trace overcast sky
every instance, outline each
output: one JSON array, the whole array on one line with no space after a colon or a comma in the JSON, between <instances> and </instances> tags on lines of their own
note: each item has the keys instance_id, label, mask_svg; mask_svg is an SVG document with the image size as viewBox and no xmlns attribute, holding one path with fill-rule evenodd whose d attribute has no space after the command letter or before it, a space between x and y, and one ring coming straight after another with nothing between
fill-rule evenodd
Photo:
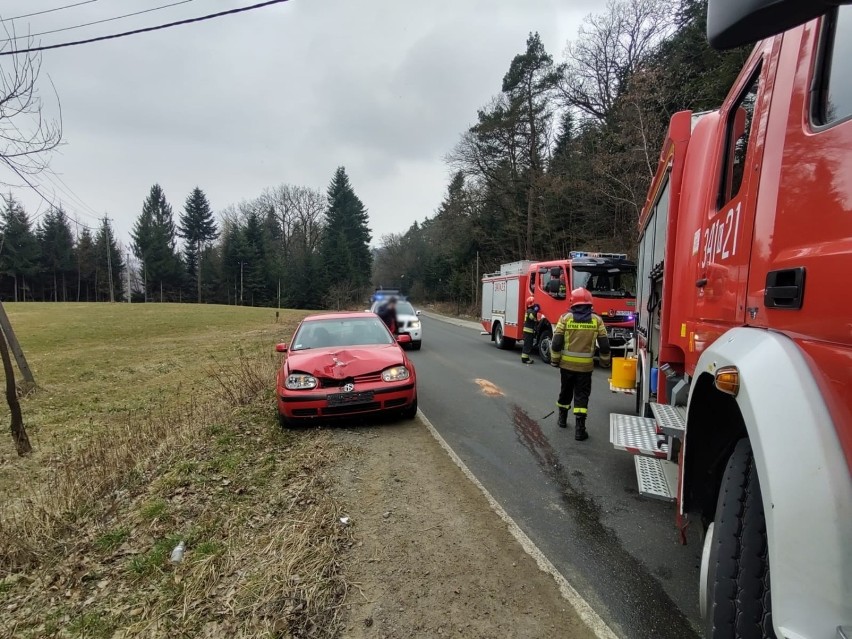
<instances>
[{"instance_id":1,"label":"overcast sky","mask_svg":"<svg viewBox=\"0 0 852 639\"><path fill-rule=\"evenodd\" d=\"M432 214L442 198L449 174L443 158L499 86L513 56L523 51L528 32L539 31L547 49L560 61L566 41L575 34L584 15L601 8L601 0L291 0L283 5L128 38L43 53L43 80L50 76L61 100L65 143L50 165L77 197L73 199L56 179L39 178L48 197L55 194L80 221L94 226L93 214L110 214L124 242L152 183L160 182L177 214L190 190L197 185L206 191L215 210L257 195L266 187L286 182L325 189L336 166L345 165L356 191L369 210L375 243L386 233L403 231L413 222ZM178 6L130 18L37 38L43 45L102 35L253 4L258 0L194 0ZM17 34L43 32L168 4L177 0L98 0L79 7L14 21ZM81 0L3 0L2 19L75 3ZM37 195L16 191L32 214L40 204ZM52 110L56 101L43 81L44 98ZM3 167L0 180L10 183L18 181Z\"/></svg>"}]
</instances>

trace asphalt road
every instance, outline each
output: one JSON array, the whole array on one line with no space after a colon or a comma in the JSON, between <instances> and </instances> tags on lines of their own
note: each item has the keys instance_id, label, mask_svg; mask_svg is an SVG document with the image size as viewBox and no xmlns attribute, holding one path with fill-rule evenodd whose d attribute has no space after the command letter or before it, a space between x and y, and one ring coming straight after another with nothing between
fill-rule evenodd
<instances>
[{"instance_id":1,"label":"asphalt road","mask_svg":"<svg viewBox=\"0 0 852 639\"><path fill-rule=\"evenodd\" d=\"M575 443L572 428L563 431L556 426L555 404L559 382L558 371L538 361L531 367L520 364L520 350L502 352L477 330L422 316L424 336L422 351L410 353L418 374L419 407L464 462L516 522L618 635L629 638L683 639L696 636L700 623L698 612L699 539L691 534L688 546L679 545L672 504L639 497L632 455L612 449L608 433L610 412L632 412L634 398L609 392L606 371L595 370L588 422L590 440Z\"/></svg>"}]
</instances>

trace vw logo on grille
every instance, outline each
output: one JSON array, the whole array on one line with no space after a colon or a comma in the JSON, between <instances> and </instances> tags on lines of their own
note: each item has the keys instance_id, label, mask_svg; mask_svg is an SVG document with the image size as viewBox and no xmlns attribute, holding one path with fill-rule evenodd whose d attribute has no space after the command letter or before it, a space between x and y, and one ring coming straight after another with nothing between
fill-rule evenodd
<instances>
[{"instance_id":1,"label":"vw logo on grille","mask_svg":"<svg viewBox=\"0 0 852 639\"><path fill-rule=\"evenodd\" d=\"M354 391L355 387L356 386L352 383L346 383L341 389L345 392L350 392Z\"/></svg>"}]
</instances>

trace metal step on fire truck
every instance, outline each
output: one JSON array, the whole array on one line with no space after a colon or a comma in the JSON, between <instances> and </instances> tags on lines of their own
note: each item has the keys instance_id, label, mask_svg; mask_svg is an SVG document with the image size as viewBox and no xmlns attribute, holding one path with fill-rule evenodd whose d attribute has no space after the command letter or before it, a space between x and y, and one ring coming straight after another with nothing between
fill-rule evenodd
<instances>
[{"instance_id":1,"label":"metal step on fire truck","mask_svg":"<svg viewBox=\"0 0 852 639\"><path fill-rule=\"evenodd\" d=\"M703 534L699 600L708 638L852 638L852 301L843 285L852 267L852 5L824 0L709 0L708 33L714 46L741 46L762 37L720 109L706 114L674 114L640 221L638 272L638 353L635 415L610 415L612 445L634 454L640 494L675 502L683 541L688 523Z\"/></svg>"},{"instance_id":2,"label":"metal step on fire truck","mask_svg":"<svg viewBox=\"0 0 852 639\"><path fill-rule=\"evenodd\" d=\"M487 274L482 278L481 322L486 332L499 349L512 349L523 336L523 321L526 298L532 296L540 308L535 345L543 361L549 362L553 328L561 315L568 311L570 303L568 297L572 289L585 287L593 294L594 312L601 316L606 326L611 346L616 352L630 350L633 346L633 339L636 299L636 265L623 254L586 252L577 251L569 253L569 258L542 262L520 261L502 265L499 272Z\"/></svg>"}]
</instances>

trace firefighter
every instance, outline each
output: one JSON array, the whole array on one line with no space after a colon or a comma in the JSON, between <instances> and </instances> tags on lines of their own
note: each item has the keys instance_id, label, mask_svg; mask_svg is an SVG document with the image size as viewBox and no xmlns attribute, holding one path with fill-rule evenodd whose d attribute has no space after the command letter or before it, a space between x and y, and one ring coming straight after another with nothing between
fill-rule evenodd
<instances>
[{"instance_id":1,"label":"firefighter","mask_svg":"<svg viewBox=\"0 0 852 639\"><path fill-rule=\"evenodd\" d=\"M530 365L534 363L530 355L532 351L535 338L538 315L540 309L540 305L536 304L533 296L529 296L526 300L526 309L524 318L523 331L524 338L521 359L522 363Z\"/></svg>"},{"instance_id":2,"label":"firefighter","mask_svg":"<svg viewBox=\"0 0 852 639\"><path fill-rule=\"evenodd\" d=\"M558 427L567 428L567 416L573 400L575 420L575 440L582 441L587 439L586 423L594 363L595 344L597 343L601 360L606 363L610 357L610 348L603 320L592 312L592 295L586 288L579 288L571 291L571 304L569 312L560 317L555 329L551 345L551 365L560 368L561 382L560 393L557 404L559 414Z\"/></svg>"}]
</instances>

